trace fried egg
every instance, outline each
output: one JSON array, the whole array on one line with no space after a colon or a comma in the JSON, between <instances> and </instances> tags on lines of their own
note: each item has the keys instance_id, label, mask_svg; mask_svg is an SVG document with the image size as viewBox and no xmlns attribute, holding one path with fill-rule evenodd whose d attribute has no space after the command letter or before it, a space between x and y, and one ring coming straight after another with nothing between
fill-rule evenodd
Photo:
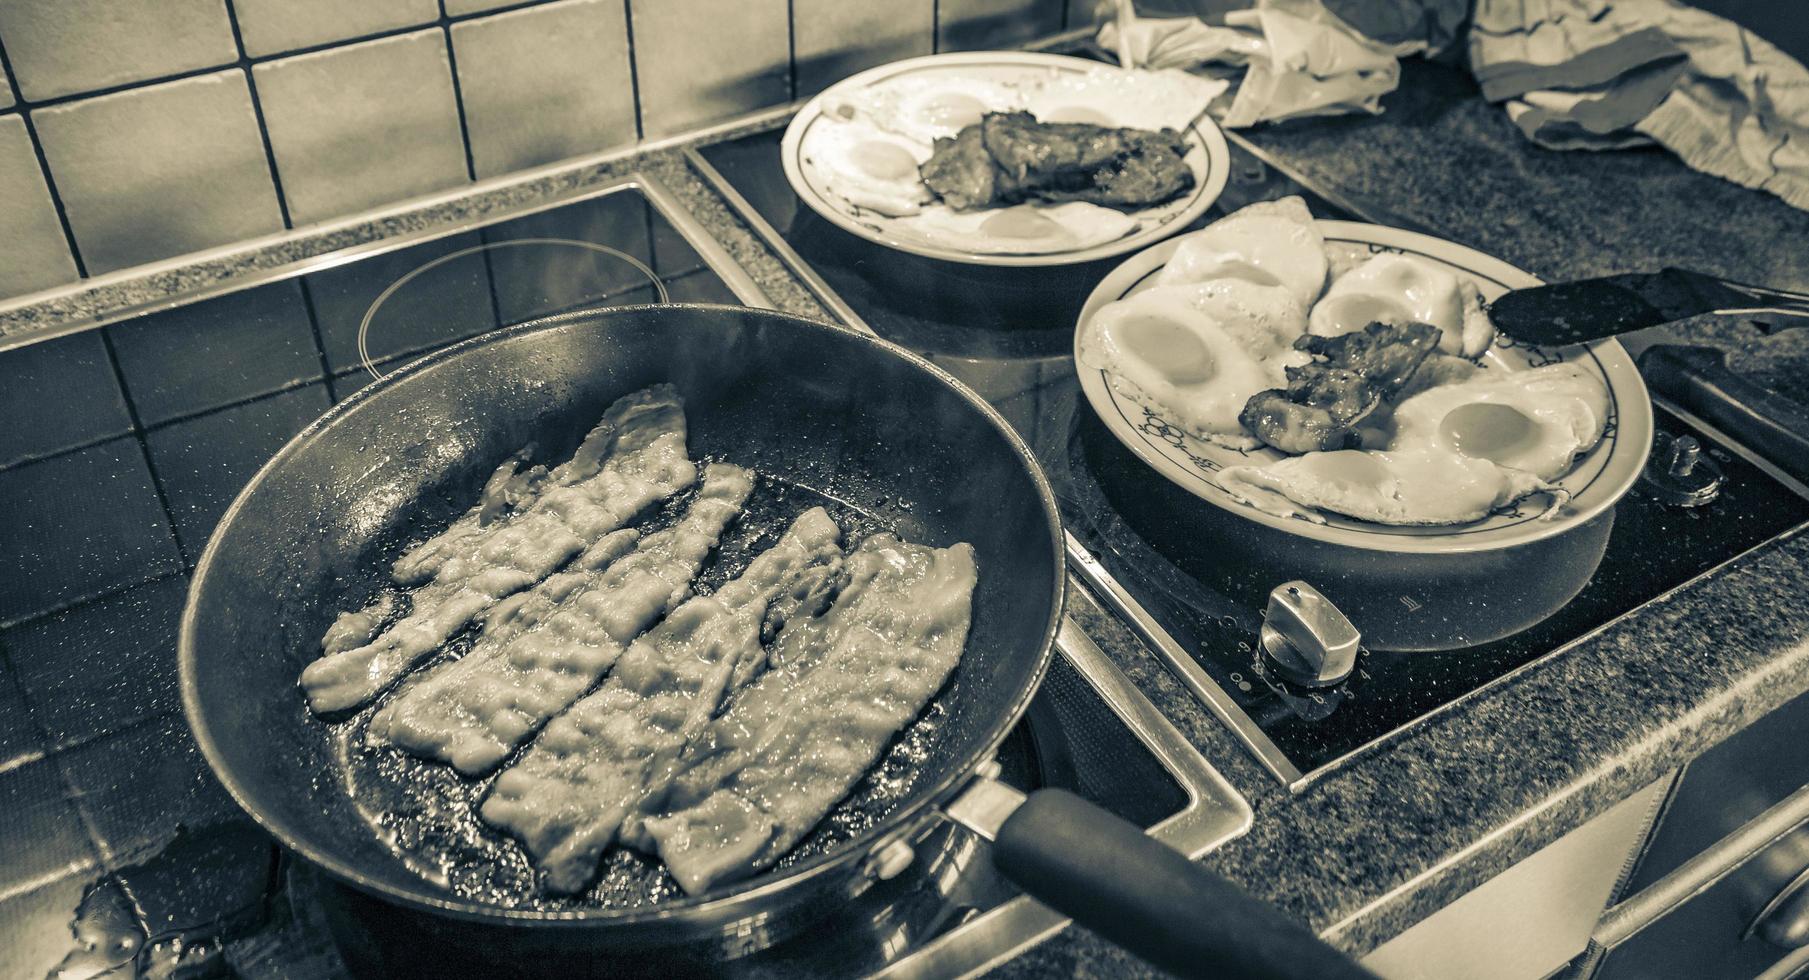
<instances>
[{"instance_id":1,"label":"fried egg","mask_svg":"<svg viewBox=\"0 0 1809 980\"><path fill-rule=\"evenodd\" d=\"M1150 291L1170 292L1218 322L1242 348L1261 361L1279 357L1286 364L1301 364L1310 359L1310 355L1293 350L1293 341L1306 331L1306 311L1284 287L1261 285L1242 279L1219 279L1205 282L1153 287Z\"/></svg>"},{"instance_id":2,"label":"fried egg","mask_svg":"<svg viewBox=\"0 0 1809 980\"><path fill-rule=\"evenodd\" d=\"M960 213L941 205L926 207L907 221L917 234L934 243L970 252L993 254L1036 254L1084 249L1119 239L1139 228L1137 221L1119 211L1083 202L1070 202L1057 205L1025 205Z\"/></svg>"},{"instance_id":3,"label":"fried egg","mask_svg":"<svg viewBox=\"0 0 1809 980\"><path fill-rule=\"evenodd\" d=\"M978 122L986 112L1005 112L1023 108L1024 96L1017 88L980 78L921 74L886 80L874 85L835 94L824 104L825 115L844 120L860 119L882 129L921 144L927 152L937 138L952 138L964 127Z\"/></svg>"},{"instance_id":4,"label":"fried egg","mask_svg":"<svg viewBox=\"0 0 1809 980\"><path fill-rule=\"evenodd\" d=\"M1393 411L1390 450L1446 452L1533 474L1543 480L1554 480L1568 470L1577 456L1593 448L1602 437L1609 410L1608 392L1602 382L1578 364L1557 363L1521 371L1483 370L1461 383L1428 389L1400 402Z\"/></svg>"},{"instance_id":5,"label":"fried egg","mask_svg":"<svg viewBox=\"0 0 1809 980\"><path fill-rule=\"evenodd\" d=\"M1385 524L1435 525L1469 522L1534 491L1554 489L1552 483L1570 468L1576 456L1594 447L1602 438L1609 409L1608 393L1601 381L1576 364L1560 363L1521 371L1480 370L1461 382L1425 390L1396 404L1382 449L1309 453L1263 465L1231 467L1219 472L1220 483L1233 495L1273 513L1299 513L1302 506Z\"/></svg>"},{"instance_id":6,"label":"fried egg","mask_svg":"<svg viewBox=\"0 0 1809 980\"><path fill-rule=\"evenodd\" d=\"M1282 286L1304 308L1310 308L1324 286L1328 264L1323 239L1302 199L1296 196L1247 206L1197 232L1185 236L1157 278L1158 284L1169 285L1227 279L1241 279L1261 285Z\"/></svg>"},{"instance_id":7,"label":"fried egg","mask_svg":"<svg viewBox=\"0 0 1809 980\"><path fill-rule=\"evenodd\" d=\"M1160 413L1193 436L1236 448L1248 448L1256 444L1237 419L1250 395L1277 384L1282 372L1282 358L1261 359L1242 346L1221 320L1201 310L1188 290L1157 288L1104 306L1083 328L1077 351L1081 365L1104 371L1111 386L1121 394Z\"/></svg>"},{"instance_id":8,"label":"fried egg","mask_svg":"<svg viewBox=\"0 0 1809 980\"><path fill-rule=\"evenodd\" d=\"M1231 466L1218 472L1219 483L1232 495L1269 512L1323 520L1316 515L1296 509L1301 506L1389 525L1435 525L1474 522L1512 501L1550 486L1532 473L1503 467L1487 460L1429 448L1396 451L1343 450L1309 453L1260 466Z\"/></svg>"},{"instance_id":9,"label":"fried egg","mask_svg":"<svg viewBox=\"0 0 1809 980\"><path fill-rule=\"evenodd\" d=\"M1129 71L1105 65L1085 72L1053 72L1046 80L1026 86L1025 108L1040 121L1048 123L1075 122L1118 128L1183 130L1206 109L1208 104L1228 87L1227 81L1202 78L1179 70Z\"/></svg>"},{"instance_id":10,"label":"fried egg","mask_svg":"<svg viewBox=\"0 0 1809 980\"><path fill-rule=\"evenodd\" d=\"M1335 277L1323 297L1311 309L1309 331L1318 336L1339 336L1377 322L1398 325L1415 322L1432 325L1441 331L1439 351L1473 358L1487 349L1495 333L1484 309L1478 288L1435 264L1405 255L1385 252L1374 256Z\"/></svg>"},{"instance_id":11,"label":"fried egg","mask_svg":"<svg viewBox=\"0 0 1809 980\"><path fill-rule=\"evenodd\" d=\"M921 181L918 168L931 154L927 148L859 119L839 122L823 121L811 127L801 148L801 157L814 168L824 189L855 206L893 217L918 214L933 196Z\"/></svg>"}]
</instances>

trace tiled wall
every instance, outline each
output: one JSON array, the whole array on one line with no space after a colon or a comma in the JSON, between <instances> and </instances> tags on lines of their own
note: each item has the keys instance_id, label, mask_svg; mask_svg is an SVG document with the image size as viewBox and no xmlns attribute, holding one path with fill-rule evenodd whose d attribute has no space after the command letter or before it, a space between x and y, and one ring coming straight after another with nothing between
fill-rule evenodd
<instances>
[{"instance_id":1,"label":"tiled wall","mask_svg":"<svg viewBox=\"0 0 1809 980\"><path fill-rule=\"evenodd\" d=\"M933 51L1008 46L1059 32L1083 0L178 0L0 0L0 298L316 222L480 179L688 129L816 92L838 78L874 64Z\"/></svg>"}]
</instances>

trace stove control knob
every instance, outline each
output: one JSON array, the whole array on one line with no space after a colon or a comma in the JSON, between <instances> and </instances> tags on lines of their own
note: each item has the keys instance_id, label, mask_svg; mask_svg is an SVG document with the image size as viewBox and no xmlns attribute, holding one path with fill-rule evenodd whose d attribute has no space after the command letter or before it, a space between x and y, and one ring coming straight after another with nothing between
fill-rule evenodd
<instances>
[{"instance_id":1,"label":"stove control knob","mask_svg":"<svg viewBox=\"0 0 1809 980\"><path fill-rule=\"evenodd\" d=\"M1329 599L1304 581L1292 581L1279 586L1270 593L1259 636L1262 648L1268 660L1285 679L1308 687L1327 687L1343 681L1353 669L1360 639L1358 630Z\"/></svg>"},{"instance_id":2,"label":"stove control knob","mask_svg":"<svg viewBox=\"0 0 1809 980\"><path fill-rule=\"evenodd\" d=\"M1642 477L1648 489L1661 503L1681 507L1695 507L1707 504L1718 496L1724 481L1720 468L1711 460L1701 457L1701 446L1694 437L1687 435L1674 437L1660 431L1655 437L1653 451Z\"/></svg>"}]
</instances>

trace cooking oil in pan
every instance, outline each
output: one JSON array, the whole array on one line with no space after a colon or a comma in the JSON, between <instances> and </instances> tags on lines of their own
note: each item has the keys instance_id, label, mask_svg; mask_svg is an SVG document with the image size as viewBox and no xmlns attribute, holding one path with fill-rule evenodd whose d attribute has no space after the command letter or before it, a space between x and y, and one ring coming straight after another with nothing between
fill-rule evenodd
<instances>
[{"instance_id":1,"label":"cooking oil in pan","mask_svg":"<svg viewBox=\"0 0 1809 980\"><path fill-rule=\"evenodd\" d=\"M475 638L468 631L418 668L397 688L351 717L329 724L343 784L370 828L412 871L454 896L501 907L540 910L621 909L644 908L684 898L683 892L657 859L617 846L604 855L598 877L583 894L554 897L541 892L531 860L517 841L481 821L477 814L496 774L474 779L463 777L450 767L421 760L392 747L367 745L365 734L372 716L391 698L436 667L467 654ZM908 501L872 500L872 506L898 515L887 518L828 493L760 473L746 506L692 585L696 593L707 594L741 572L756 554L775 543L794 517L813 506L823 506L842 528L848 545L876 532L892 532L913 538ZM825 853L873 828L914 792L919 774L946 727L947 711L937 699L893 743L870 772L776 867L786 868ZM689 500L681 496L638 523L646 532L676 521Z\"/></svg>"}]
</instances>

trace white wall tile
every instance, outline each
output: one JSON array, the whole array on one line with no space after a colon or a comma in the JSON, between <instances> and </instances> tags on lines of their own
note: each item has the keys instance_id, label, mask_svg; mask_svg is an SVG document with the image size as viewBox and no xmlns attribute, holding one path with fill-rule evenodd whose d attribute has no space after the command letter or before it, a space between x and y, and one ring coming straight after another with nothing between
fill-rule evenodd
<instances>
[{"instance_id":1,"label":"white wall tile","mask_svg":"<svg viewBox=\"0 0 1809 980\"><path fill-rule=\"evenodd\" d=\"M489 11L519 3L521 0L445 0L444 5L447 15L456 17L467 14Z\"/></svg>"},{"instance_id":2,"label":"white wall tile","mask_svg":"<svg viewBox=\"0 0 1809 980\"><path fill-rule=\"evenodd\" d=\"M851 3L844 0L793 0L793 32L797 72L798 97L813 94L856 72L888 62L933 53L935 0L896 0L886 3Z\"/></svg>"},{"instance_id":3,"label":"white wall tile","mask_svg":"<svg viewBox=\"0 0 1809 980\"><path fill-rule=\"evenodd\" d=\"M292 222L298 226L427 193L469 180L443 31L433 29L260 64L252 69Z\"/></svg>"},{"instance_id":4,"label":"white wall tile","mask_svg":"<svg viewBox=\"0 0 1809 980\"><path fill-rule=\"evenodd\" d=\"M635 111L623 4L618 0L567 0L455 24L451 32L475 171L482 178L593 152L636 140Z\"/></svg>"},{"instance_id":5,"label":"white wall tile","mask_svg":"<svg viewBox=\"0 0 1809 980\"><path fill-rule=\"evenodd\" d=\"M0 116L0 297L14 296L74 281L78 274L24 122L16 115Z\"/></svg>"},{"instance_id":6,"label":"white wall tile","mask_svg":"<svg viewBox=\"0 0 1809 980\"><path fill-rule=\"evenodd\" d=\"M790 62L787 0L634 0L631 4L633 37L644 136L651 137L679 132L790 99Z\"/></svg>"},{"instance_id":7,"label":"white wall tile","mask_svg":"<svg viewBox=\"0 0 1809 980\"><path fill-rule=\"evenodd\" d=\"M224 0L0 0L0 35L24 98L37 101L234 62L237 57Z\"/></svg>"},{"instance_id":8,"label":"white wall tile","mask_svg":"<svg viewBox=\"0 0 1809 980\"><path fill-rule=\"evenodd\" d=\"M242 69L232 69L37 110L31 116L88 273L95 274L282 230L280 212Z\"/></svg>"},{"instance_id":9,"label":"white wall tile","mask_svg":"<svg viewBox=\"0 0 1809 980\"><path fill-rule=\"evenodd\" d=\"M257 57L433 22L439 17L437 0L233 0L241 37L248 54Z\"/></svg>"}]
</instances>

